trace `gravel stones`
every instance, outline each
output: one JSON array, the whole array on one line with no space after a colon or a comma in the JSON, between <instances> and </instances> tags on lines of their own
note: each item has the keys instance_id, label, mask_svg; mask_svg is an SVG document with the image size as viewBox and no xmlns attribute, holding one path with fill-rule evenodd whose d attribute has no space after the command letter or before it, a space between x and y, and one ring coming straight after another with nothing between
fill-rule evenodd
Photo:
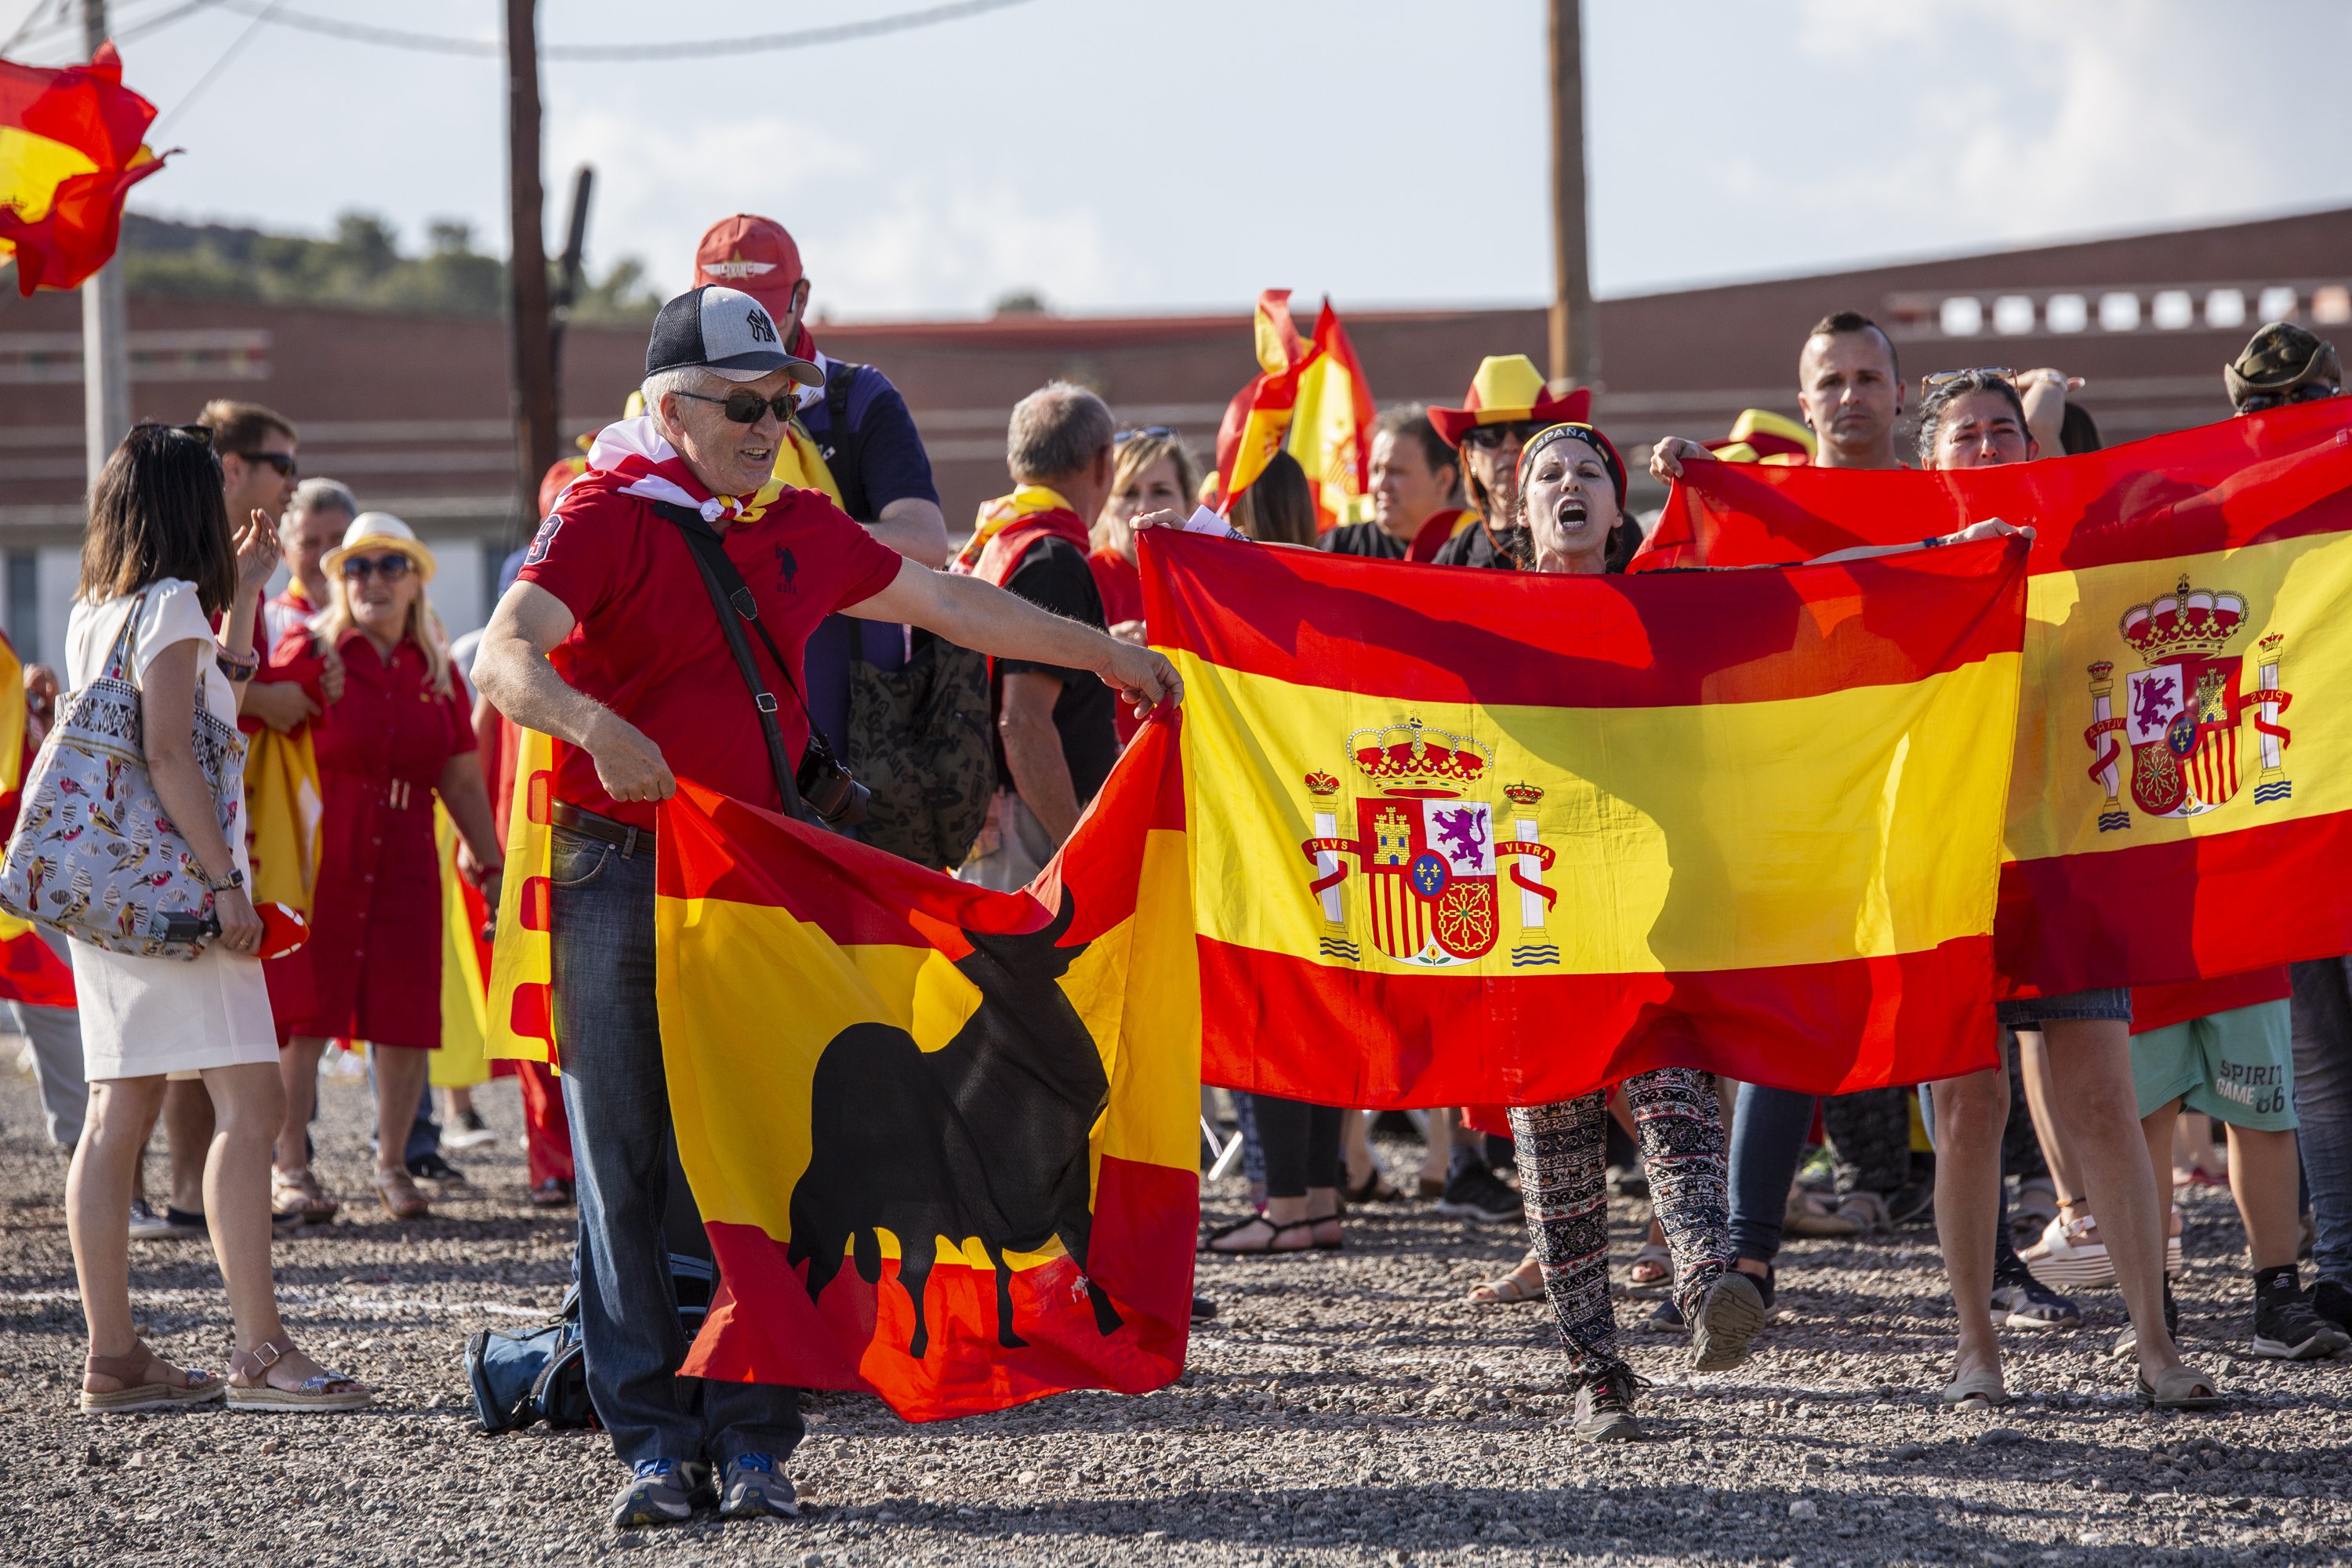
<instances>
[{"instance_id":1,"label":"gravel stones","mask_svg":"<svg viewBox=\"0 0 2352 1568\"><path fill-rule=\"evenodd\" d=\"M1443 1220L1422 1204L1358 1209L1343 1253L1271 1261L1200 1259L1194 1286L1223 1310L1195 1331L1186 1379L1143 1400L1083 1393L953 1425L909 1426L862 1396L809 1394L809 1436L787 1466L806 1505L802 1520L611 1531L603 1509L622 1474L601 1434L535 1431L486 1438L470 1418L459 1359L467 1335L551 1314L568 1280L572 1215L527 1207L514 1092L501 1082L478 1092L498 1143L455 1156L475 1186L404 1227L367 1201L278 1244L274 1263L296 1337L383 1388L378 1410L348 1419L198 1413L87 1419L71 1413L82 1331L62 1213L63 1162L41 1144L30 1084L0 1072L0 1561L60 1568L288 1568L524 1563L529 1568L707 1568L823 1562L824 1568L1535 1568L1558 1563L2061 1563L2340 1560L2352 1544L2341 1458L2352 1442L2342 1366L2254 1362L2225 1373L2218 1350L2247 1329L2240 1236L2225 1194L2187 1197L2189 1273L2178 1285L2191 1361L2220 1376L2235 1403L2212 1415L2142 1415L2130 1401L2130 1371L2100 1353L2122 1322L2114 1292L2087 1293L2081 1331L2003 1334L2016 1404L1991 1428L1933 1403L1949 1371L1952 1319L1927 1229L1792 1244L1780 1258L1782 1312L1738 1370L1692 1373L1685 1339L1631 1331L1658 1298L1632 1292L1618 1301L1648 1440L1585 1448L1557 1425L1574 1406L1549 1312L1540 1305L1473 1308L1461 1296L1517 1260L1523 1230ZM132 1248L133 1304L161 1352L224 1366L228 1317L208 1247L173 1241ZM348 1201L366 1195L367 1096L358 1084L324 1084L317 1166ZM1611 1209L1620 1281L1646 1210L1619 1199ZM1238 1217L1238 1182L1210 1193L1211 1218ZM1393 1170L1409 1170L1418 1148L1382 1143ZM161 1145L149 1163L150 1194L163 1194Z\"/></svg>"}]
</instances>

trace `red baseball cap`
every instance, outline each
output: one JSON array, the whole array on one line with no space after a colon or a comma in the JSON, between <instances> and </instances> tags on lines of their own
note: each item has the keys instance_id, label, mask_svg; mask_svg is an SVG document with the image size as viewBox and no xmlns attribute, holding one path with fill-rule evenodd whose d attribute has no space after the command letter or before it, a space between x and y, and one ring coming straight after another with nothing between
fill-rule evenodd
<instances>
[{"instance_id":1,"label":"red baseball cap","mask_svg":"<svg viewBox=\"0 0 2352 1568\"><path fill-rule=\"evenodd\" d=\"M750 294L779 320L791 314L793 293L803 276L800 252L791 234L776 220L755 215L737 214L715 223L703 236L697 248L695 285L717 284Z\"/></svg>"}]
</instances>

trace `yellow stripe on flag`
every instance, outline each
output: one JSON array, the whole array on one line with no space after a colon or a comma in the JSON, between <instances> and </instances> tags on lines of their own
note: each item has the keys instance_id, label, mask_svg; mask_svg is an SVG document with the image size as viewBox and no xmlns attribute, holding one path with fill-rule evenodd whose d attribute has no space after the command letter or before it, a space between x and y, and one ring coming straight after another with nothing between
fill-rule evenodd
<instances>
[{"instance_id":1,"label":"yellow stripe on flag","mask_svg":"<svg viewBox=\"0 0 2352 1568\"><path fill-rule=\"evenodd\" d=\"M434 1087L467 1087L487 1081L490 1075L488 1046L488 1007L471 914L457 865L457 836L452 820L437 798L435 805L436 849L441 892L444 943L440 989L442 1026L441 1047L431 1055L430 1081Z\"/></svg>"},{"instance_id":2,"label":"yellow stripe on flag","mask_svg":"<svg viewBox=\"0 0 2352 1568\"><path fill-rule=\"evenodd\" d=\"M553 741L542 733L522 729L510 806L500 899L495 927L486 1054L495 1059L556 1060L559 1047L551 1008L551 936L548 927L552 844L551 807L554 767Z\"/></svg>"}]
</instances>

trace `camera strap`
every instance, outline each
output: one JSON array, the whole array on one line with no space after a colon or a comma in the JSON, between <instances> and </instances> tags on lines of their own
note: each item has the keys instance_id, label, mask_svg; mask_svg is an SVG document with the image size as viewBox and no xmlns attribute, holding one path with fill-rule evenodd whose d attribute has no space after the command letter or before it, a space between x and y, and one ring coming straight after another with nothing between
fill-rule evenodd
<instances>
[{"instance_id":1,"label":"camera strap","mask_svg":"<svg viewBox=\"0 0 2352 1568\"><path fill-rule=\"evenodd\" d=\"M654 510L679 529L697 564L737 668L754 700L772 767L788 816L802 817L806 815L777 718L778 701L764 685L741 625L747 621L756 629L809 719L811 732L823 738L773 641L759 620L756 601L724 551L722 538L698 513L667 502L653 502Z\"/></svg>"}]
</instances>

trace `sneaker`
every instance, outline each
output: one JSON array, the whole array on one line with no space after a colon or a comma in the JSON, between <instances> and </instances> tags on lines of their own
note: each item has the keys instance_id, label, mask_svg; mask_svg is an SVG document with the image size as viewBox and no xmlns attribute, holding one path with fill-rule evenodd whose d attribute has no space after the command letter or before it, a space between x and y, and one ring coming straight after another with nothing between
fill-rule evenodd
<instances>
[{"instance_id":1,"label":"sneaker","mask_svg":"<svg viewBox=\"0 0 2352 1568\"><path fill-rule=\"evenodd\" d=\"M1585 1377L1578 1390L1572 1426L1575 1436L1584 1442L1633 1440L1641 1436L1641 1426L1633 1410L1637 1392L1643 1382L1629 1368L1622 1365Z\"/></svg>"},{"instance_id":2,"label":"sneaker","mask_svg":"<svg viewBox=\"0 0 2352 1568\"><path fill-rule=\"evenodd\" d=\"M1769 1309L1760 1280L1732 1268L1709 1284L1698 1305L1693 1334L1691 1365L1696 1371L1720 1371L1737 1367L1747 1359L1752 1340L1769 1320Z\"/></svg>"},{"instance_id":3,"label":"sneaker","mask_svg":"<svg viewBox=\"0 0 2352 1568\"><path fill-rule=\"evenodd\" d=\"M1689 1323L1676 1304L1670 1297L1658 1302L1651 1313L1640 1321L1639 1327L1647 1331L1659 1333L1678 1334L1688 1332Z\"/></svg>"},{"instance_id":4,"label":"sneaker","mask_svg":"<svg viewBox=\"0 0 2352 1568\"><path fill-rule=\"evenodd\" d=\"M2112 1287L2117 1279L2105 1242L2084 1239L2096 1226L2091 1214L2084 1212L2072 1221L2063 1213L2047 1225L2039 1242L2020 1254L2034 1279L2054 1289Z\"/></svg>"},{"instance_id":5,"label":"sneaker","mask_svg":"<svg viewBox=\"0 0 2352 1568\"><path fill-rule=\"evenodd\" d=\"M609 1515L615 1530L681 1522L711 1500L707 1466L692 1461L660 1458L638 1461L631 1479L616 1492Z\"/></svg>"},{"instance_id":6,"label":"sneaker","mask_svg":"<svg viewBox=\"0 0 2352 1568\"><path fill-rule=\"evenodd\" d=\"M459 1186L467 1184L467 1179L462 1172L449 1163L436 1151L430 1151L408 1163L405 1169L412 1178L433 1181L444 1186Z\"/></svg>"},{"instance_id":7,"label":"sneaker","mask_svg":"<svg viewBox=\"0 0 2352 1568\"><path fill-rule=\"evenodd\" d=\"M180 1239L206 1239L209 1234L205 1215L200 1211L187 1211L167 1205L163 1216L169 1237Z\"/></svg>"},{"instance_id":8,"label":"sneaker","mask_svg":"<svg viewBox=\"0 0 2352 1568\"><path fill-rule=\"evenodd\" d=\"M1191 1321L1202 1321L1214 1318L1218 1310L1218 1303L1211 1299L1195 1295L1191 1298L1190 1317Z\"/></svg>"},{"instance_id":9,"label":"sneaker","mask_svg":"<svg viewBox=\"0 0 2352 1568\"><path fill-rule=\"evenodd\" d=\"M2299 1361L2332 1356L2352 1346L2352 1336L2315 1312L2299 1287L2296 1266L2291 1264L2255 1271L2252 1352L2256 1356Z\"/></svg>"},{"instance_id":10,"label":"sneaker","mask_svg":"<svg viewBox=\"0 0 2352 1568\"><path fill-rule=\"evenodd\" d=\"M494 1143L497 1134L488 1127L478 1110L469 1108L457 1118L455 1125L444 1131L442 1138L443 1146L449 1149L465 1151Z\"/></svg>"},{"instance_id":11,"label":"sneaker","mask_svg":"<svg viewBox=\"0 0 2352 1568\"><path fill-rule=\"evenodd\" d=\"M777 1472L772 1456L762 1453L745 1453L726 1463L718 1511L722 1517L734 1520L797 1517L800 1510L794 1488L788 1478Z\"/></svg>"},{"instance_id":12,"label":"sneaker","mask_svg":"<svg viewBox=\"0 0 2352 1568\"><path fill-rule=\"evenodd\" d=\"M1488 1166L1472 1163L1448 1179L1435 1209L1443 1215L1480 1219L1494 1223L1523 1223L1524 1213L1520 1195L1499 1179Z\"/></svg>"},{"instance_id":13,"label":"sneaker","mask_svg":"<svg viewBox=\"0 0 2352 1568\"><path fill-rule=\"evenodd\" d=\"M2180 1332L2180 1317L2179 1306L2172 1291L2170 1280L2168 1277L2163 1283L2163 1313L2168 1335L2178 1344ZM2127 1321L2111 1348L2111 1355L2117 1359L2128 1359L2137 1354L2137 1329Z\"/></svg>"},{"instance_id":14,"label":"sneaker","mask_svg":"<svg viewBox=\"0 0 2352 1568\"><path fill-rule=\"evenodd\" d=\"M2005 1326L2021 1329L2070 1329L2081 1326L2082 1314L2076 1302L2042 1284L2021 1259L1997 1263L1990 1305L1992 1312Z\"/></svg>"},{"instance_id":15,"label":"sneaker","mask_svg":"<svg viewBox=\"0 0 2352 1568\"><path fill-rule=\"evenodd\" d=\"M129 1237L131 1240L154 1240L173 1238L177 1234L170 1221L155 1213L144 1198L134 1198L130 1205Z\"/></svg>"},{"instance_id":16,"label":"sneaker","mask_svg":"<svg viewBox=\"0 0 2352 1568\"><path fill-rule=\"evenodd\" d=\"M2308 1299L2315 1314L2339 1329L2352 1332L2352 1289L2333 1279L2323 1278L2317 1280Z\"/></svg>"}]
</instances>

